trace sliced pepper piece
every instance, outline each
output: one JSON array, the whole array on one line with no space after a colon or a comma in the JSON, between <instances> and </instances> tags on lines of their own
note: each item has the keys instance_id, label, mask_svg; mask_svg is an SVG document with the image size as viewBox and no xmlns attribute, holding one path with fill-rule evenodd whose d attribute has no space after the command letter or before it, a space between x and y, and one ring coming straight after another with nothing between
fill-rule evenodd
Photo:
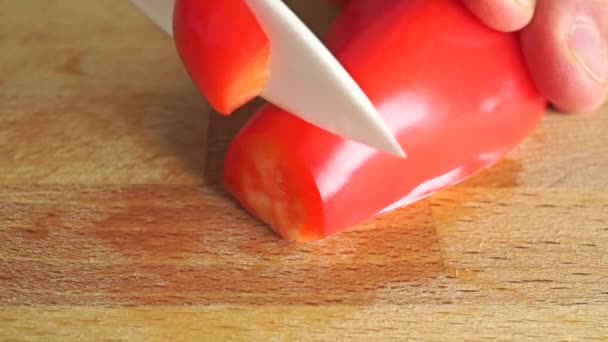
<instances>
[{"instance_id":1,"label":"sliced pepper piece","mask_svg":"<svg viewBox=\"0 0 608 342\"><path fill-rule=\"evenodd\" d=\"M532 84L521 55L516 35L493 31L479 22L456 0L353 0L348 2L327 38L330 48L371 99L408 154L408 159L401 159L324 131L272 105L266 105L248 122L232 143L226 156L223 178L226 188L251 214L267 224L283 238L298 241L317 240L344 230L411 203L464 180L495 163L530 134L542 118L546 102Z\"/></svg>"},{"instance_id":2,"label":"sliced pepper piece","mask_svg":"<svg viewBox=\"0 0 608 342\"><path fill-rule=\"evenodd\" d=\"M192 0L177 0L174 9L174 39L177 50L189 74L201 92L216 111L227 115L259 95L264 88L267 79L270 48L269 41L250 9L243 0L218 0L214 1Z\"/></svg>"}]
</instances>

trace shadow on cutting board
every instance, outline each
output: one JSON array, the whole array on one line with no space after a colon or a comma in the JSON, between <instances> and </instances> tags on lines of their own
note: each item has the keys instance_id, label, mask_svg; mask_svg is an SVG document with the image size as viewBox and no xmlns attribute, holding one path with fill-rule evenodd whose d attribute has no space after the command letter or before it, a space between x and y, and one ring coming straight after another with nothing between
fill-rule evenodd
<instances>
[{"instance_id":1,"label":"shadow on cutting board","mask_svg":"<svg viewBox=\"0 0 608 342\"><path fill-rule=\"evenodd\" d=\"M0 305L202 305L213 304L266 305L443 303L450 298L449 276L443 265L429 203L423 201L334 237L314 243L296 244L282 240L231 202L216 195L214 191L194 186L142 185L133 186L73 187L23 187L13 200L5 199L1 207L15 208L28 206L22 210L15 210L0 232L0 250L10 251L9 260L0 261L0 273L5 281L0 282Z\"/></svg>"},{"instance_id":2,"label":"shadow on cutting board","mask_svg":"<svg viewBox=\"0 0 608 342\"><path fill-rule=\"evenodd\" d=\"M204 175L205 185L209 186L215 189L221 190L222 186L221 182L224 157L230 144L241 128L255 112L258 109L266 102L261 99L256 99L229 116L223 116L216 114L212 114L209 120L205 169Z\"/></svg>"}]
</instances>

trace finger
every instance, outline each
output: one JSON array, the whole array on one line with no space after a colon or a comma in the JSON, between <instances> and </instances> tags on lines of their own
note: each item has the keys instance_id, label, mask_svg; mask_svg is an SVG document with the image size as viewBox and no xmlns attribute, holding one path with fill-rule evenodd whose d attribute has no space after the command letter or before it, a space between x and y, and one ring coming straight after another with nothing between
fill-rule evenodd
<instances>
[{"instance_id":1,"label":"finger","mask_svg":"<svg viewBox=\"0 0 608 342\"><path fill-rule=\"evenodd\" d=\"M532 21L521 33L522 50L526 58L532 77L538 88L554 106L563 111L574 112L587 112L596 110L605 100L608 89L607 83L608 75L608 0L538 0L535 16Z\"/></svg>"},{"instance_id":2,"label":"finger","mask_svg":"<svg viewBox=\"0 0 608 342\"><path fill-rule=\"evenodd\" d=\"M528 24L532 18L536 0L463 0L464 5L483 22L490 27L496 30L508 32L520 30Z\"/></svg>"}]
</instances>

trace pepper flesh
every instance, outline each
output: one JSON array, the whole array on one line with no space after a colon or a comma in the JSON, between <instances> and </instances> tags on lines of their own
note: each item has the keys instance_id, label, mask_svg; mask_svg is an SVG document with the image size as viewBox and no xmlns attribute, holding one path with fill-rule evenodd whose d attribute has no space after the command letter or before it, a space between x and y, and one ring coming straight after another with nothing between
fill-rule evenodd
<instances>
[{"instance_id":1,"label":"pepper flesh","mask_svg":"<svg viewBox=\"0 0 608 342\"><path fill-rule=\"evenodd\" d=\"M214 1L198 0L175 0L173 27L175 46L189 74L201 92L217 112L227 115L259 95L264 88L267 79L270 48L269 40L261 28L252 12L243 0L218 0Z\"/></svg>"},{"instance_id":2,"label":"pepper flesh","mask_svg":"<svg viewBox=\"0 0 608 342\"><path fill-rule=\"evenodd\" d=\"M461 181L494 164L530 134L542 118L546 102L535 89L527 73L515 34L491 31L470 15L457 0L353 0L348 2L327 37L328 46L370 98L408 154L408 159L401 159L324 131L270 104L265 106L246 124L232 143L226 156L223 177L226 188L251 214L266 223L282 237L297 241L317 240L342 231L377 216L404 206Z\"/></svg>"}]
</instances>

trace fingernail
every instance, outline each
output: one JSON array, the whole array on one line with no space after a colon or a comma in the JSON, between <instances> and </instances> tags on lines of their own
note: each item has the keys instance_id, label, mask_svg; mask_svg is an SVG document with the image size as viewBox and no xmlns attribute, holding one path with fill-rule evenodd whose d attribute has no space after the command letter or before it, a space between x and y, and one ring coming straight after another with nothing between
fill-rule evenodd
<instances>
[{"instance_id":1,"label":"fingernail","mask_svg":"<svg viewBox=\"0 0 608 342\"><path fill-rule=\"evenodd\" d=\"M596 25L588 20L583 20L579 19L573 23L569 30L568 39L568 45L577 60L591 77L601 83L607 82L608 76L608 43L603 38Z\"/></svg>"},{"instance_id":2,"label":"fingernail","mask_svg":"<svg viewBox=\"0 0 608 342\"><path fill-rule=\"evenodd\" d=\"M532 7L534 5L535 1L536 0L514 0L517 2L521 5L525 7Z\"/></svg>"}]
</instances>

